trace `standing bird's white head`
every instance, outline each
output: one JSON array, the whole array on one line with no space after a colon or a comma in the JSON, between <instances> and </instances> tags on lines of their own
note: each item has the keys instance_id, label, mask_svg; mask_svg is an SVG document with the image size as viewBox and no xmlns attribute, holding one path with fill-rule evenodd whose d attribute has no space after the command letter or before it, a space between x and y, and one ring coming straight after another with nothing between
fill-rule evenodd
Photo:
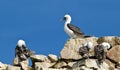
<instances>
[{"instance_id":1,"label":"standing bird's white head","mask_svg":"<svg viewBox=\"0 0 120 70\"><path fill-rule=\"evenodd\" d=\"M88 49L91 49L93 47L93 43L92 42L88 42L84 44L84 46L88 46Z\"/></svg>"},{"instance_id":2,"label":"standing bird's white head","mask_svg":"<svg viewBox=\"0 0 120 70\"><path fill-rule=\"evenodd\" d=\"M63 19L65 20L65 23L70 23L71 21L71 16L68 14L66 14Z\"/></svg>"},{"instance_id":3,"label":"standing bird's white head","mask_svg":"<svg viewBox=\"0 0 120 70\"><path fill-rule=\"evenodd\" d=\"M19 40L17 44L19 47L22 47L22 45L26 46L25 41L23 40Z\"/></svg>"},{"instance_id":4,"label":"standing bird's white head","mask_svg":"<svg viewBox=\"0 0 120 70\"><path fill-rule=\"evenodd\" d=\"M109 43L105 42L104 42L100 45L102 45L106 48L104 49L110 49L111 47Z\"/></svg>"}]
</instances>

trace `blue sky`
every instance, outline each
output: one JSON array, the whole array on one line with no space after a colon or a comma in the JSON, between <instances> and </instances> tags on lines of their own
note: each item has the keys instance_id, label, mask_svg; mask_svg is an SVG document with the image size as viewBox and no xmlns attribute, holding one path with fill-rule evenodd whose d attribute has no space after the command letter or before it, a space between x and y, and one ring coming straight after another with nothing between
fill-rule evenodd
<instances>
[{"instance_id":1,"label":"blue sky","mask_svg":"<svg viewBox=\"0 0 120 70\"><path fill-rule=\"evenodd\" d=\"M41 54L48 55L49 53L59 55L57 56L61 55L59 54L63 47L67 39L69 39L68 35L65 33L63 29L64 23L60 21L66 13L70 13L70 14L72 17L72 24L73 24L81 28L82 31L88 35L93 35L98 37L111 35L119 36L120 32L119 30L120 22L120 0L73 0L0 0L0 61L4 63L11 64L14 57L14 50L16 46L18 40L21 39L25 40L28 48L35 51L37 55L38 54Z\"/></svg>"}]
</instances>

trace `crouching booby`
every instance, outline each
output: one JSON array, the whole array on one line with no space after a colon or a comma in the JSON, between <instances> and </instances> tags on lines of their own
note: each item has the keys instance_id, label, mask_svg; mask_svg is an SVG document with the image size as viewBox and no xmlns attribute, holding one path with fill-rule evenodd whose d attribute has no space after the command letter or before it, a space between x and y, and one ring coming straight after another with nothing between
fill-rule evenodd
<instances>
[{"instance_id":1,"label":"crouching booby","mask_svg":"<svg viewBox=\"0 0 120 70\"><path fill-rule=\"evenodd\" d=\"M103 42L102 45L104 46L105 50L109 50L111 47L111 45L109 43L105 42Z\"/></svg>"},{"instance_id":2,"label":"crouching booby","mask_svg":"<svg viewBox=\"0 0 120 70\"><path fill-rule=\"evenodd\" d=\"M26 60L32 53L33 55L33 52L29 50L26 46L26 44L24 40L19 40L15 49L15 57L17 57L21 60Z\"/></svg>"},{"instance_id":3,"label":"crouching booby","mask_svg":"<svg viewBox=\"0 0 120 70\"><path fill-rule=\"evenodd\" d=\"M82 38L91 37L89 36L84 35L84 33L80 30L81 29L77 27L69 23L71 23L71 16L68 14L66 14L63 19L64 21L65 19L65 22L64 29L67 34L72 38Z\"/></svg>"},{"instance_id":4,"label":"crouching booby","mask_svg":"<svg viewBox=\"0 0 120 70\"><path fill-rule=\"evenodd\" d=\"M95 46L94 50L94 54L95 56L98 60L98 64L104 63L103 62L106 58L107 54L106 56L106 52L109 48L110 50L110 46L111 47L109 43L105 42L103 42L103 43L96 46Z\"/></svg>"},{"instance_id":5,"label":"crouching booby","mask_svg":"<svg viewBox=\"0 0 120 70\"><path fill-rule=\"evenodd\" d=\"M85 43L82 47L80 47L79 51L80 55L84 58L89 58L89 52L92 47L93 47L93 43L91 42L87 42L89 43Z\"/></svg>"}]
</instances>

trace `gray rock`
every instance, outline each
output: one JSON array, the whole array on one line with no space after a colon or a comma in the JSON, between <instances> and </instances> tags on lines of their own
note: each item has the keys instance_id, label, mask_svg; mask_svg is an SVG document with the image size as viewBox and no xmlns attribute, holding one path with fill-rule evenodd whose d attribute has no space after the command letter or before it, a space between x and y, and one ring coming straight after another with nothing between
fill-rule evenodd
<instances>
[{"instance_id":1,"label":"gray rock","mask_svg":"<svg viewBox=\"0 0 120 70\"><path fill-rule=\"evenodd\" d=\"M35 62L35 69L37 70L47 68L53 67L51 66L55 65L55 63L51 63L43 62Z\"/></svg>"},{"instance_id":2,"label":"gray rock","mask_svg":"<svg viewBox=\"0 0 120 70\"><path fill-rule=\"evenodd\" d=\"M20 65L23 70L28 70L29 65L28 67L29 63L28 60L24 60L26 61L22 61L21 60Z\"/></svg>"},{"instance_id":3,"label":"gray rock","mask_svg":"<svg viewBox=\"0 0 120 70\"><path fill-rule=\"evenodd\" d=\"M31 58L29 59L31 59L33 63L36 62L45 62L43 61L47 62L50 62L47 57L48 56L42 55L33 55L29 57Z\"/></svg>"},{"instance_id":4,"label":"gray rock","mask_svg":"<svg viewBox=\"0 0 120 70\"><path fill-rule=\"evenodd\" d=\"M17 56L15 59L14 57L13 64L15 66L19 66L24 70L31 70L33 69L29 67L29 63L27 58L27 60L19 61L19 58Z\"/></svg>"},{"instance_id":5,"label":"gray rock","mask_svg":"<svg viewBox=\"0 0 120 70\"><path fill-rule=\"evenodd\" d=\"M110 61L107 59L105 61L109 66L109 70L114 70L115 68L115 64Z\"/></svg>"},{"instance_id":6,"label":"gray rock","mask_svg":"<svg viewBox=\"0 0 120 70\"><path fill-rule=\"evenodd\" d=\"M77 62L73 64L73 68L82 67L80 66L85 66L85 60L83 59L84 60L77 61Z\"/></svg>"},{"instance_id":7,"label":"gray rock","mask_svg":"<svg viewBox=\"0 0 120 70\"><path fill-rule=\"evenodd\" d=\"M64 67L68 65L63 61L60 61L54 65L54 68L59 68L57 69Z\"/></svg>"},{"instance_id":8,"label":"gray rock","mask_svg":"<svg viewBox=\"0 0 120 70\"><path fill-rule=\"evenodd\" d=\"M0 62L0 70L6 70L7 66L7 64L2 64L4 63Z\"/></svg>"},{"instance_id":9,"label":"gray rock","mask_svg":"<svg viewBox=\"0 0 120 70\"><path fill-rule=\"evenodd\" d=\"M21 70L21 68L20 67L8 65L6 70Z\"/></svg>"},{"instance_id":10,"label":"gray rock","mask_svg":"<svg viewBox=\"0 0 120 70\"><path fill-rule=\"evenodd\" d=\"M49 68L53 66L55 63L51 63L43 62L35 62L35 67L34 65L35 70L49 70Z\"/></svg>"},{"instance_id":11,"label":"gray rock","mask_svg":"<svg viewBox=\"0 0 120 70\"><path fill-rule=\"evenodd\" d=\"M28 70L34 70L32 67L28 66L27 69Z\"/></svg>"},{"instance_id":12,"label":"gray rock","mask_svg":"<svg viewBox=\"0 0 120 70\"><path fill-rule=\"evenodd\" d=\"M15 59L14 57L13 64L15 66L19 66L20 64L19 58L17 56Z\"/></svg>"},{"instance_id":13,"label":"gray rock","mask_svg":"<svg viewBox=\"0 0 120 70\"><path fill-rule=\"evenodd\" d=\"M58 57L56 55L50 54L49 53L48 58L49 58L51 62L55 62L58 61Z\"/></svg>"},{"instance_id":14,"label":"gray rock","mask_svg":"<svg viewBox=\"0 0 120 70\"><path fill-rule=\"evenodd\" d=\"M85 63L86 67L91 68L91 67L95 68L99 68L99 66L97 62L95 61L97 60L90 59L88 60L86 60Z\"/></svg>"},{"instance_id":15,"label":"gray rock","mask_svg":"<svg viewBox=\"0 0 120 70\"><path fill-rule=\"evenodd\" d=\"M106 62L103 62L103 64L101 64L99 70L102 70L100 69L105 70L109 70L110 67L109 66Z\"/></svg>"},{"instance_id":16,"label":"gray rock","mask_svg":"<svg viewBox=\"0 0 120 70\"><path fill-rule=\"evenodd\" d=\"M88 68L94 68L100 70L109 70L109 65L105 62L103 62L100 66L97 61L93 59L89 59L91 60L87 60L85 64L87 67Z\"/></svg>"},{"instance_id":17,"label":"gray rock","mask_svg":"<svg viewBox=\"0 0 120 70\"><path fill-rule=\"evenodd\" d=\"M104 64L98 65L98 62L94 59L88 59L86 60L81 60L74 64L73 66L73 70L82 69L85 70L89 69L87 70L92 69L105 70L109 70L109 65L105 62L102 63ZM86 68L81 68L81 67L85 67ZM76 69L76 68L77 68L78 69Z\"/></svg>"},{"instance_id":18,"label":"gray rock","mask_svg":"<svg viewBox=\"0 0 120 70\"><path fill-rule=\"evenodd\" d=\"M46 67L47 69L49 68L45 66L47 65L37 62L35 62L35 64L34 69L37 70L44 70Z\"/></svg>"},{"instance_id":19,"label":"gray rock","mask_svg":"<svg viewBox=\"0 0 120 70\"><path fill-rule=\"evenodd\" d=\"M72 68L73 66L76 62L70 62L69 61L68 66Z\"/></svg>"}]
</instances>

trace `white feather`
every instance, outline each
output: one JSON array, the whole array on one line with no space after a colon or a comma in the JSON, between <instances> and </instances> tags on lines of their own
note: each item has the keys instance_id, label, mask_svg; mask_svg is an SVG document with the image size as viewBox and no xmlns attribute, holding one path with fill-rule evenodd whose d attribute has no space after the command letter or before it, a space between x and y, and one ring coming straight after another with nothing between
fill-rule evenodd
<instances>
[{"instance_id":1,"label":"white feather","mask_svg":"<svg viewBox=\"0 0 120 70\"><path fill-rule=\"evenodd\" d=\"M20 48L22 45L26 46L25 41L23 40L19 40L17 44Z\"/></svg>"},{"instance_id":2,"label":"white feather","mask_svg":"<svg viewBox=\"0 0 120 70\"><path fill-rule=\"evenodd\" d=\"M93 43L92 42L88 42L87 44L88 48L92 49L91 48L93 47Z\"/></svg>"},{"instance_id":3,"label":"white feather","mask_svg":"<svg viewBox=\"0 0 120 70\"><path fill-rule=\"evenodd\" d=\"M102 45L107 49L111 48L110 47L110 44L106 42L104 42L100 45Z\"/></svg>"},{"instance_id":4,"label":"white feather","mask_svg":"<svg viewBox=\"0 0 120 70\"><path fill-rule=\"evenodd\" d=\"M64 27L65 32L72 38L76 37L75 36L73 32L73 31L68 28L67 24L70 24L71 22L71 16L67 14L64 16L66 19Z\"/></svg>"},{"instance_id":5,"label":"white feather","mask_svg":"<svg viewBox=\"0 0 120 70\"><path fill-rule=\"evenodd\" d=\"M89 50L90 49L93 47L93 43L92 42L88 42L84 44L84 46L88 46Z\"/></svg>"},{"instance_id":6,"label":"white feather","mask_svg":"<svg viewBox=\"0 0 120 70\"><path fill-rule=\"evenodd\" d=\"M66 18L66 22L64 23L70 23L71 21L71 16L67 14L64 16Z\"/></svg>"},{"instance_id":7,"label":"white feather","mask_svg":"<svg viewBox=\"0 0 120 70\"><path fill-rule=\"evenodd\" d=\"M65 23L64 30L70 37L73 37L74 34L73 31L68 28L67 23Z\"/></svg>"}]
</instances>

